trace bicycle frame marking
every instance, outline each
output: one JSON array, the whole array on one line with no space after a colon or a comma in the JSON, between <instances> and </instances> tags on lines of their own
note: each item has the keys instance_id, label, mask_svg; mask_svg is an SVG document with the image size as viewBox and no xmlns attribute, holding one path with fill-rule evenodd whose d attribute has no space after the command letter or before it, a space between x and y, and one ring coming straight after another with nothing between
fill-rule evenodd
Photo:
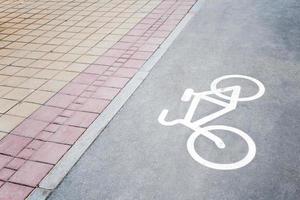
<instances>
[{"instance_id":1,"label":"bicycle frame marking","mask_svg":"<svg viewBox=\"0 0 300 200\"><path fill-rule=\"evenodd\" d=\"M211 85L211 90L198 93L196 93L191 89L186 89L181 99L183 101L188 101L192 98L190 106L184 118L170 121L166 121L166 117L169 111L165 108L161 113L158 119L159 123L166 126L172 126L177 124L181 124L188 127L194 131L187 141L187 147L188 151L194 160L205 166L215 169L222 170L228 170L237 169L244 166L248 164L252 161L255 156L256 151L256 147L254 142L247 134L240 130L232 127L221 125L210 126L206 127L201 127L205 124L223 115L236 109L237 105L239 101L250 101L256 99L260 97L264 94L265 90L264 85L258 80L248 76L240 75L228 75L217 78L213 81ZM244 159L235 163L225 164L220 164L211 162L204 159L195 151L194 147L194 143L196 139L199 135L203 135L215 143L217 147L222 149L226 147L224 143L221 138L210 132L210 130L215 130L225 130L230 131L237 134L243 138L247 143L249 147L248 153ZM254 95L250 97L240 97L241 90L241 86L234 86L217 89L217 84L221 81L230 78L240 78L249 80L255 83L258 87L259 91ZM192 121L195 112L201 100L205 100L220 106L224 108L223 109L208 115L193 122ZM225 100L223 101L216 98L211 97L210 95L216 95ZM223 93L232 91L231 96L224 95ZM224 101L228 99L229 102Z\"/></svg>"}]
</instances>

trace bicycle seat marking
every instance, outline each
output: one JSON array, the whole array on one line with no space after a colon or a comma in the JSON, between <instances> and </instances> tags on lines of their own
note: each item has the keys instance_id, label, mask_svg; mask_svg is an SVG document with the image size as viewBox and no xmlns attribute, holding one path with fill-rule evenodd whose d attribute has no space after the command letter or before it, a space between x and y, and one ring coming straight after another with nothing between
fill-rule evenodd
<instances>
[{"instance_id":1,"label":"bicycle seat marking","mask_svg":"<svg viewBox=\"0 0 300 200\"><path fill-rule=\"evenodd\" d=\"M187 148L188 152L193 159L199 163L207 167L218 170L234 170L245 166L251 162L254 158L256 153L256 147L255 143L250 136L249 136L244 132L236 128L224 125L202 126L205 124L223 115L236 109L238 102L243 101L251 101L260 98L265 93L265 86L258 80L249 76L241 75L226 75L216 79L211 83L210 90L198 93L194 92L194 90L189 88L185 90L181 98L181 101L186 102L191 102L188 110L184 118L170 121L166 120L168 112L167 108L163 110L158 118L159 123L166 126L172 126L177 124L181 124L193 130L193 132L187 140ZM227 147L221 138L211 132L213 130L222 130L234 133L241 137L248 144L248 153L244 158L236 162L227 164L211 162L200 156L195 149L195 142L198 136L202 135L214 142L218 148L222 149ZM236 85L222 88L218 88L218 83L227 79L245 79L254 83L255 83L258 89L257 93L251 96L241 97L241 86ZM200 101L201 100L205 100L220 106L222 107L222 109L199 119L195 121L191 121ZM210 96L215 94L219 99ZM231 92L230 96L227 94Z\"/></svg>"}]
</instances>

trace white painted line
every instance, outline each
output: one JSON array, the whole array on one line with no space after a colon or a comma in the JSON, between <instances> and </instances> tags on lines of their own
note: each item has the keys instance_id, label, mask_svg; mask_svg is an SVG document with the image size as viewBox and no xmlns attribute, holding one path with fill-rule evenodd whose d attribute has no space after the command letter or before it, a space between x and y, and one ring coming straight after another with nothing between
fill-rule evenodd
<instances>
[{"instance_id":1,"label":"white painted line","mask_svg":"<svg viewBox=\"0 0 300 200\"><path fill-rule=\"evenodd\" d=\"M248 76L240 75L225 75L214 80L211 84L211 90L198 93L195 93L193 89L187 88L180 99L185 102L191 101L190 106L184 118L168 121L166 119L168 112L167 108L163 110L158 118L159 123L166 126L172 126L178 124L183 125L193 130L193 132L187 140L187 149L192 158L199 163L210 168L220 170L231 170L238 169L247 165L254 159L256 152L256 146L253 140L244 132L236 128L223 125L217 125L204 127L201 126L234 110L235 110L239 101L251 101L261 97L265 91L264 85L256 79ZM244 158L234 163L230 163L222 164L208 161L200 156L195 149L195 140L201 135L206 137L215 143L218 148L222 149L226 147L226 146L222 139L211 132L213 130L222 130L237 134L245 141L248 146L248 153ZM230 87L218 88L217 85L222 81L227 79L245 79L253 82L257 85L258 89L257 93L251 96L245 97L241 97L242 89L240 86L236 85ZM199 103L204 100L223 107L222 109L199 119L195 121L192 120ZM215 95L225 100L223 101L211 96ZM231 96L225 95L224 93L231 91Z\"/></svg>"}]
</instances>

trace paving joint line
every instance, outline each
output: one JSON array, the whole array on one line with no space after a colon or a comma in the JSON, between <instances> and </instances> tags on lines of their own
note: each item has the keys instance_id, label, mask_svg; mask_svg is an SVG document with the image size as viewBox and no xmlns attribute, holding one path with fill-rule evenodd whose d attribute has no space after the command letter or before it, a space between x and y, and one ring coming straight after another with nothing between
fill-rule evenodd
<instances>
[{"instance_id":1,"label":"paving joint line","mask_svg":"<svg viewBox=\"0 0 300 200\"><path fill-rule=\"evenodd\" d=\"M45 200L51 193L61 183L64 178L85 152L93 143L107 126L114 117L126 103L136 90L142 83L146 79L150 72L156 64L160 59L166 52L184 28L198 11L199 11L205 2L205 0L197 0L195 4L191 8L166 39L133 77L127 84L96 119L85 132L78 140L61 159L51 170L46 177L43 178L38 187L34 189L30 195L25 200Z\"/></svg>"}]
</instances>

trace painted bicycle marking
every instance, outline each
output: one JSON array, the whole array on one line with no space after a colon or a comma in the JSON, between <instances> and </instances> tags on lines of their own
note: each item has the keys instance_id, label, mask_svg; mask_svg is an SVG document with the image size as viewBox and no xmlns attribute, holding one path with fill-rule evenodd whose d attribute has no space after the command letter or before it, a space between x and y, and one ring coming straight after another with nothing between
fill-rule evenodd
<instances>
[{"instance_id":1,"label":"painted bicycle marking","mask_svg":"<svg viewBox=\"0 0 300 200\"><path fill-rule=\"evenodd\" d=\"M170 121L165 120L169 110L164 109L157 120L163 125L168 126L172 126L177 124L181 124L193 130L194 131L187 140L187 149L192 158L199 163L210 168L220 170L234 170L245 166L251 162L254 158L256 153L256 146L251 137L244 132L236 128L224 125L202 126L205 124L231 111L235 110L239 101L251 101L259 98L265 93L265 87L259 80L245 75L226 75L216 79L211 83L210 90L198 93L194 92L194 90L189 88L185 90L185 91L181 98L181 101L186 102L191 102L190 106L184 118ZM221 138L211 132L213 130L222 130L234 133L240 136L248 144L248 153L244 158L234 163L223 164L209 161L200 156L195 149L195 140L201 135L206 137L215 143L218 148L222 149L226 147L225 143L223 142ZM222 81L228 79L245 79L256 84L258 89L257 93L251 96L241 97L241 86L235 85L230 87L218 88L218 84ZM205 100L220 106L224 108L197 120L192 122L192 119L201 99ZM224 100L224 101L210 96L215 95ZM232 92L229 97L228 92Z\"/></svg>"}]
</instances>

